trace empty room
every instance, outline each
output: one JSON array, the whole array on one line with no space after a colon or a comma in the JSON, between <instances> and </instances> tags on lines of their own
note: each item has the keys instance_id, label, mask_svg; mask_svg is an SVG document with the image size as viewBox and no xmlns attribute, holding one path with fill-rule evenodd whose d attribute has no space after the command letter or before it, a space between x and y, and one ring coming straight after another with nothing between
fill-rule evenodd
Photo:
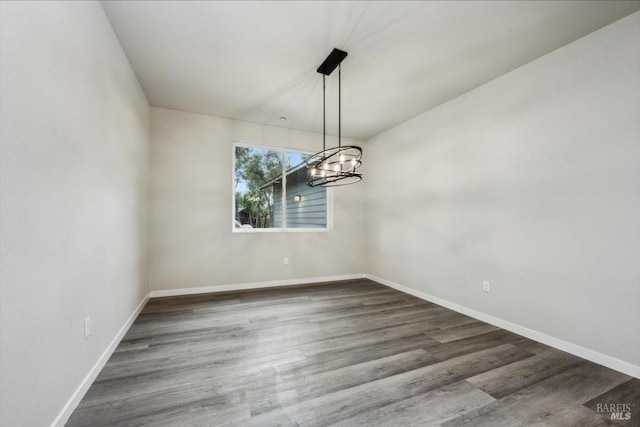
<instances>
[{"instance_id":1,"label":"empty room","mask_svg":"<svg viewBox=\"0 0 640 427\"><path fill-rule=\"evenodd\" d=\"M640 426L640 1L0 1L0 427L203 426L488 426Z\"/></svg>"}]
</instances>

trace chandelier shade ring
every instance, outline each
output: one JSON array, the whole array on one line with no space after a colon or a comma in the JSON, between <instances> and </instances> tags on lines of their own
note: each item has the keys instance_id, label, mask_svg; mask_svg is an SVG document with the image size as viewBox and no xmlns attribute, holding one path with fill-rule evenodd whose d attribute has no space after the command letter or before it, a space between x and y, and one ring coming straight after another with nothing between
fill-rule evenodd
<instances>
[{"instance_id":1,"label":"chandelier shade ring","mask_svg":"<svg viewBox=\"0 0 640 427\"><path fill-rule=\"evenodd\" d=\"M319 67L316 72L323 74L323 150L309 157L305 162L308 168L307 179L307 185L313 187L321 186L326 187L342 186L352 184L362 180L362 174L356 171L362 164L362 147L349 145L341 146L341 61L348 56L346 52L334 48L331 53ZM338 146L326 149L326 76L331 74L338 67Z\"/></svg>"},{"instance_id":2,"label":"chandelier shade ring","mask_svg":"<svg viewBox=\"0 0 640 427\"><path fill-rule=\"evenodd\" d=\"M306 163L309 169L308 174L307 184L312 187L321 186L334 186L345 185L357 182L362 179L362 175L355 170L361 166L362 149L357 146L341 146L327 149L315 154L307 159Z\"/></svg>"}]
</instances>

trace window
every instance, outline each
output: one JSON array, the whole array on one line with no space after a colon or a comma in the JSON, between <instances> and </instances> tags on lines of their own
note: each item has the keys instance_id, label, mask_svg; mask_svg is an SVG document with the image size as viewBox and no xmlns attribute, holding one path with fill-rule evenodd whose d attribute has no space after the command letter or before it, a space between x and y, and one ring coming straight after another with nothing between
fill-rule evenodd
<instances>
[{"instance_id":1,"label":"window","mask_svg":"<svg viewBox=\"0 0 640 427\"><path fill-rule=\"evenodd\" d=\"M308 169L305 162L311 153L241 144L234 144L234 177L233 230L238 232L251 231L321 231L330 229L330 207L328 190L323 187L307 187L306 182Z\"/></svg>"}]
</instances>

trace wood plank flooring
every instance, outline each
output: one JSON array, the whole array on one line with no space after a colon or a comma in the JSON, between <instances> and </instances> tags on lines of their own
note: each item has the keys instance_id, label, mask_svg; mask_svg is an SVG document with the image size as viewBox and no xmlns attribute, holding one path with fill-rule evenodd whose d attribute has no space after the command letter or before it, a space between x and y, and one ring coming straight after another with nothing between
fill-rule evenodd
<instances>
[{"instance_id":1,"label":"wood plank flooring","mask_svg":"<svg viewBox=\"0 0 640 427\"><path fill-rule=\"evenodd\" d=\"M561 426L640 425L640 381L630 377L365 279L301 286L150 299L66 425L71 426L367 426ZM631 420L612 421L610 412L598 413L598 404L627 403L632 409Z\"/></svg>"}]
</instances>

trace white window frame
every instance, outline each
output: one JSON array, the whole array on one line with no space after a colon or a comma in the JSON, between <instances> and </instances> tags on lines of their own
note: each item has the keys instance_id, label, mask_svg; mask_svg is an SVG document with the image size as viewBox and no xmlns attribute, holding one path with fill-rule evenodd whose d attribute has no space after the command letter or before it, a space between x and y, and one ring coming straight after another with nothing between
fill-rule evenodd
<instances>
[{"instance_id":1,"label":"white window frame","mask_svg":"<svg viewBox=\"0 0 640 427\"><path fill-rule=\"evenodd\" d=\"M327 226L324 228L286 228L286 172L284 159L284 155L288 152L313 155L316 152L298 149L267 146L241 141L233 141L232 155L231 182L231 196L232 200L231 207L231 221L232 233L256 233L291 232L295 233L300 232L328 232L333 230L333 188L326 188L327 206ZM236 147L241 147L252 148L282 152L283 156L282 168L283 170L282 196L283 214L282 227L266 228L236 228L235 223L236 208L235 187Z\"/></svg>"}]
</instances>

